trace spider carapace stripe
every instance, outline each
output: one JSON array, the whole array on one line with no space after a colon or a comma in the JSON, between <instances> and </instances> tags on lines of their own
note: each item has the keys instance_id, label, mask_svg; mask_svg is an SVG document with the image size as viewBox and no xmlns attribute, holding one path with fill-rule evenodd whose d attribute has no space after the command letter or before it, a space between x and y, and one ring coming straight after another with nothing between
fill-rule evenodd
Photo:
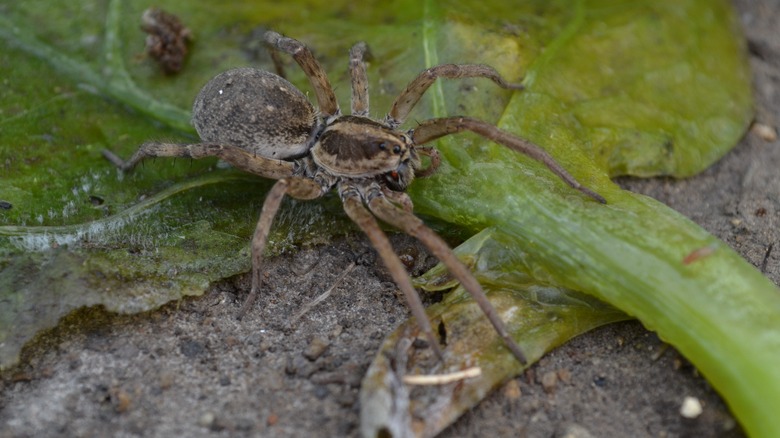
<instances>
[{"instance_id":1,"label":"spider carapace stripe","mask_svg":"<svg viewBox=\"0 0 780 438\"><path fill-rule=\"evenodd\" d=\"M287 81L272 73L249 68L234 69L220 74L207 83L197 97L193 109L193 120L203 142L194 144L146 143L126 162L107 150L103 154L120 169L128 171L146 157L219 157L243 170L260 176L279 180L268 194L252 240L252 290L239 315L245 314L262 285L261 264L267 237L283 197L288 196L301 200L318 198L335 188L339 191L348 214L368 235L406 299L411 312L439 358L444 357L407 272L393 252L388 240L376 223L374 214L422 241L441 260L479 304L518 361L525 365L525 355L511 336L474 277L441 238L412 214L413 203L405 191L416 175L428 176L438 168L440 160L435 148L420 145L446 135L470 131L543 162L554 173L574 188L603 203L604 198L583 186L539 147L487 123L465 117L436 119L421 122L416 129L408 132L396 130L431 84L439 78L456 79L466 77L488 78L503 88L520 88L507 82L491 67L470 64L437 66L426 70L409 84L395 101L393 108L383 123L368 118L368 91L364 58L367 48L359 42L349 54L354 116L342 116L325 72L307 47L298 41L269 31L264 37L270 46L293 56L308 78L315 92L319 106L316 112L304 94ZM430 157L428 168L421 168L418 154Z\"/></svg>"},{"instance_id":2,"label":"spider carapace stripe","mask_svg":"<svg viewBox=\"0 0 780 438\"><path fill-rule=\"evenodd\" d=\"M313 158L318 165L337 175L353 177L368 177L393 171L397 169L403 162L407 162L413 158L410 141L406 135L390 129L374 121L363 117L343 116L328 126L322 134L311 152Z\"/></svg>"}]
</instances>

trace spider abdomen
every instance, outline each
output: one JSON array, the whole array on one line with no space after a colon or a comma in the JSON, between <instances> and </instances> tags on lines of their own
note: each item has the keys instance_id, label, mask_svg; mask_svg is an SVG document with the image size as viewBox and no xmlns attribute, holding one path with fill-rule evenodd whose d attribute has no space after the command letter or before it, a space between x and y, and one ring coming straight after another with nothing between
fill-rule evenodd
<instances>
[{"instance_id":1,"label":"spider abdomen","mask_svg":"<svg viewBox=\"0 0 780 438\"><path fill-rule=\"evenodd\" d=\"M308 151L316 121L314 108L303 93L288 81L272 73L252 68L237 68L222 73L213 78L202 88L193 105L193 124L202 140L207 142L236 145L263 157L281 159L293 158L304 155Z\"/></svg>"}]
</instances>

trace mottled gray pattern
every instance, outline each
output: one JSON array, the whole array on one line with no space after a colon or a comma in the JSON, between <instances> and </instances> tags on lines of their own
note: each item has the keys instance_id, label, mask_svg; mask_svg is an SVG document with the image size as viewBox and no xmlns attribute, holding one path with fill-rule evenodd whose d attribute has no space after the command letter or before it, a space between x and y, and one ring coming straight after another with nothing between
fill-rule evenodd
<instances>
[{"instance_id":1,"label":"mottled gray pattern","mask_svg":"<svg viewBox=\"0 0 780 438\"><path fill-rule=\"evenodd\" d=\"M238 146L264 157L282 159L300 156L307 152L312 131L315 121L315 113L313 107L304 94L286 80L272 73L252 68L237 68L220 74L206 84L197 97L193 106L193 124L203 141Z\"/></svg>"}]
</instances>

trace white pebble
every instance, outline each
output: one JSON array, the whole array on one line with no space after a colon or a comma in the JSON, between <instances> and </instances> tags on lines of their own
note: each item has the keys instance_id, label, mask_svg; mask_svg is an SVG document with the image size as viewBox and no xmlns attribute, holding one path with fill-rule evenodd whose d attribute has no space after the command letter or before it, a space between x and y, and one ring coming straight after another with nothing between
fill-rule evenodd
<instances>
[{"instance_id":1,"label":"white pebble","mask_svg":"<svg viewBox=\"0 0 780 438\"><path fill-rule=\"evenodd\" d=\"M701 403L699 399L695 397L690 396L686 396L684 399L680 409L680 415L686 418L693 419L697 417L702 414L703 408Z\"/></svg>"}]
</instances>

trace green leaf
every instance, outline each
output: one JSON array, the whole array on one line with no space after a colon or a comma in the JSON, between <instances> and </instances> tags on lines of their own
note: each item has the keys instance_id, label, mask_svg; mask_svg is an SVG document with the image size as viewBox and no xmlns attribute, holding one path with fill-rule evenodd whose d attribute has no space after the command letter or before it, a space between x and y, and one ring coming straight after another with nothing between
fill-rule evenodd
<instances>
[{"instance_id":1,"label":"green leaf","mask_svg":"<svg viewBox=\"0 0 780 438\"><path fill-rule=\"evenodd\" d=\"M580 2L568 9L540 8L540 21L559 25L539 56L528 62L525 91L514 95L501 116L501 126L546 148L583 182L606 197L610 203L604 207L574 193L540 166L501 148L451 139L439 145L452 168L414 186L416 210L477 231L489 227L500 230L502 244L518 253L477 272L529 273L530 280L516 284L515 308L524 309L535 303L523 293L525 283L581 291L603 299L640 320L687 356L721 393L750 434L774 437L780 429L772 413L780 409L780 372L764 365L780 360L780 295L776 286L725 245L689 221L655 201L619 190L605 177L624 173L686 176L704 169L734 145L752 117L750 81L741 38L727 3L689 2L628 2L620 6L601 6L596 2ZM446 321L446 332L463 334L457 342L482 345L490 342L474 323L460 318L461 308L430 309L429 317ZM521 370L519 365L458 386L476 404L487 387L494 387ZM431 22L447 24L427 33L456 47L473 44L473 35L464 36L448 18ZM427 405L440 411L425 411L424 418L452 418L472 405L453 395L450 407L439 398ZM388 341L368 375L388 377L387 358L397 354L395 342L405 336L401 330ZM388 383L378 389L368 377L361 398L367 405L380 407L394 388ZM451 113L461 106L449 98L455 94L444 84L433 92L436 115ZM479 352L446 361L438 371L452 371L477 362ZM539 351L535 328L514 337L535 358ZM394 399L392 406L411 406L407 418L415 418L414 403L433 398L428 391L406 400ZM367 429L398 426L398 417L371 412L367 417L387 419L388 423L372 423ZM706 256L687 265L683 260L704 248ZM555 323L537 328L553 336L561 330ZM496 307L511 308L502 297L495 299ZM569 317L572 331L579 323L577 317ZM590 309L572 309L584 318ZM514 327L522 322L505 315ZM489 359L493 371L499 361ZM433 427L423 435L441 430Z\"/></svg>"},{"instance_id":2,"label":"green leaf","mask_svg":"<svg viewBox=\"0 0 780 438\"><path fill-rule=\"evenodd\" d=\"M256 48L256 30L264 20L247 13L246 5L221 8L221 21L197 4L181 11L184 21L198 24L197 42L182 74L174 77L162 75L155 64L142 56L145 37L138 25L144 5L139 2L82 2L77 5L35 1L4 5L0 17L1 65L11 66L0 94L0 163L0 199L12 207L0 211L0 370L16 363L21 347L39 331L54 326L61 317L82 306L102 305L117 312L141 312L188 295L201 295L211 282L250 270L249 243L269 181L222 167L213 160L160 160L148 162L124 176L100 155L105 147L127 157L146 140L195 141L187 109L201 86L213 75L233 65L252 64L272 69L267 53ZM278 217L268 250L272 255L301 244L324 243L330 236L350 230L336 198L317 203L288 202ZM34 23L46 22L45 31Z\"/></svg>"}]
</instances>

